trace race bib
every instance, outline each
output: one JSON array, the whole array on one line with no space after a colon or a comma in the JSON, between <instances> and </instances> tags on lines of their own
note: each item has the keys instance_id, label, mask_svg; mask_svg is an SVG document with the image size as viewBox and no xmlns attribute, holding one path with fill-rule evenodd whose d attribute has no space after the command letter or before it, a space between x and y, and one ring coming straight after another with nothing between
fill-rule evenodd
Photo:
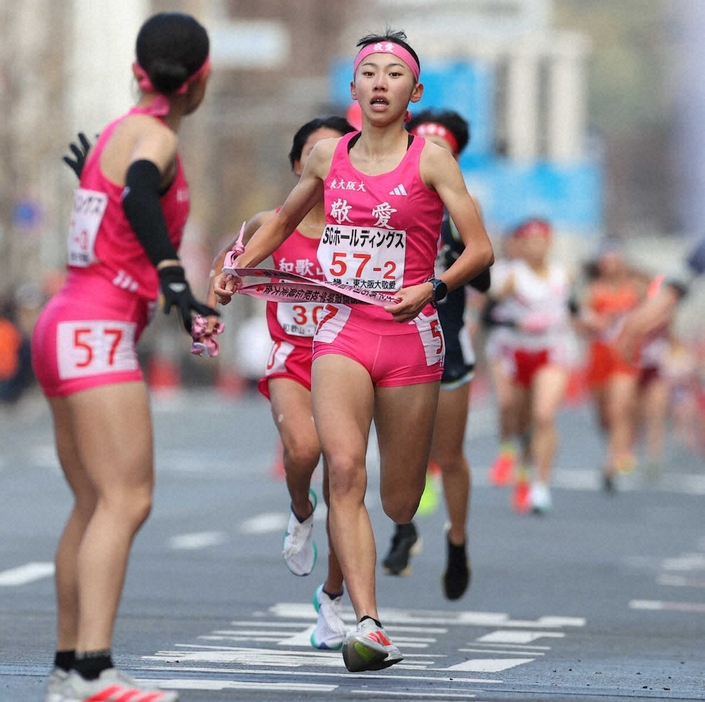
<instances>
[{"instance_id":1,"label":"race bib","mask_svg":"<svg viewBox=\"0 0 705 702\"><path fill-rule=\"evenodd\" d=\"M416 325L418 331L424 348L427 365L431 366L437 363L443 363L445 356L445 343L440 321L436 312L427 316L422 313L413 319L412 323Z\"/></svg>"},{"instance_id":2,"label":"race bib","mask_svg":"<svg viewBox=\"0 0 705 702\"><path fill-rule=\"evenodd\" d=\"M61 379L70 379L104 374L138 370L139 366L135 346L136 324L128 322L87 320L79 321L61 322L58 326L57 346L59 375Z\"/></svg>"},{"instance_id":3,"label":"race bib","mask_svg":"<svg viewBox=\"0 0 705 702\"><path fill-rule=\"evenodd\" d=\"M351 309L347 306L341 305L326 304L322 312L322 316L317 327L315 337L315 342L329 343L333 342L344 327L351 313Z\"/></svg>"},{"instance_id":4,"label":"race bib","mask_svg":"<svg viewBox=\"0 0 705 702\"><path fill-rule=\"evenodd\" d=\"M403 280L406 250L406 231L328 224L323 233L318 249L318 260L327 280L362 288L390 293L401 289Z\"/></svg>"},{"instance_id":5,"label":"race bib","mask_svg":"<svg viewBox=\"0 0 705 702\"><path fill-rule=\"evenodd\" d=\"M317 326L324 315L324 305L315 303L285 303L281 302L277 304L277 321L284 331L288 334L294 336L309 337L313 337Z\"/></svg>"},{"instance_id":6,"label":"race bib","mask_svg":"<svg viewBox=\"0 0 705 702\"><path fill-rule=\"evenodd\" d=\"M95 254L95 240L107 207L108 197L105 193L79 188L75 190L68 242L68 261L69 265L80 267L88 267L97 261Z\"/></svg>"}]
</instances>

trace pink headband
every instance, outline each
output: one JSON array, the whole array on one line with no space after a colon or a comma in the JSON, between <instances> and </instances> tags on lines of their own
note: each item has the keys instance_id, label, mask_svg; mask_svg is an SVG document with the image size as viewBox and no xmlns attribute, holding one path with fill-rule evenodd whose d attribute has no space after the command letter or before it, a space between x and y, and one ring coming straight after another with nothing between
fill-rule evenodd
<instances>
[{"instance_id":1,"label":"pink headband","mask_svg":"<svg viewBox=\"0 0 705 702\"><path fill-rule=\"evenodd\" d=\"M411 133L422 137L431 136L438 136L447 142L455 155L459 152L457 139L452 132L442 125L437 123L424 123L411 130Z\"/></svg>"},{"instance_id":2,"label":"pink headband","mask_svg":"<svg viewBox=\"0 0 705 702\"><path fill-rule=\"evenodd\" d=\"M522 238L528 236L534 235L534 234L543 236L547 238L551 237L551 228L547 221L536 219L532 219L519 226L514 232L514 236L517 238Z\"/></svg>"},{"instance_id":3,"label":"pink headband","mask_svg":"<svg viewBox=\"0 0 705 702\"><path fill-rule=\"evenodd\" d=\"M168 114L170 108L169 97L159 92L154 86L146 71L140 66L138 62L133 62L133 68L137 75L139 89L145 92L155 92L159 94L151 106L150 112L155 115L159 116ZM207 76L211 70L211 64L210 57L207 57L203 64L197 71L187 78L184 82L172 95L184 95L188 90L191 85L203 76Z\"/></svg>"},{"instance_id":4,"label":"pink headband","mask_svg":"<svg viewBox=\"0 0 705 702\"><path fill-rule=\"evenodd\" d=\"M417 83L420 75L420 68L418 62L409 51L397 43L389 41L368 44L361 48L354 61L353 78L360 63L369 55L377 53L385 53L394 55L405 63L410 69Z\"/></svg>"}]
</instances>

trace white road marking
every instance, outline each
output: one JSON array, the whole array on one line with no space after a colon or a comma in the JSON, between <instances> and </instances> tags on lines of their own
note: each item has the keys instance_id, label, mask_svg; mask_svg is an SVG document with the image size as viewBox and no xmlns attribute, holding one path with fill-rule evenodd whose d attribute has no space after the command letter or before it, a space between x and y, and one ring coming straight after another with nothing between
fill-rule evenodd
<instances>
[{"instance_id":1,"label":"white road marking","mask_svg":"<svg viewBox=\"0 0 705 702\"><path fill-rule=\"evenodd\" d=\"M262 514L242 522L239 529L241 533L250 534L263 534L286 530L288 522L288 515L279 512L277 513L270 513Z\"/></svg>"},{"instance_id":2,"label":"white road marking","mask_svg":"<svg viewBox=\"0 0 705 702\"><path fill-rule=\"evenodd\" d=\"M700 580L681 575L663 574L657 577L657 584L661 585L681 587L686 587L705 588L705 579L700 579Z\"/></svg>"},{"instance_id":3,"label":"white road marking","mask_svg":"<svg viewBox=\"0 0 705 702\"><path fill-rule=\"evenodd\" d=\"M179 550L196 550L225 543L229 539L224 532L210 531L203 532L189 533L175 536L169 539L169 545L172 549Z\"/></svg>"},{"instance_id":4,"label":"white road marking","mask_svg":"<svg viewBox=\"0 0 705 702\"><path fill-rule=\"evenodd\" d=\"M436 692L420 692L398 691L386 691L363 689L352 689L351 692L356 694L368 696L373 695L376 697L395 697L432 699L436 698L443 699L474 699L478 696L471 691L460 693Z\"/></svg>"},{"instance_id":5,"label":"white road marking","mask_svg":"<svg viewBox=\"0 0 705 702\"><path fill-rule=\"evenodd\" d=\"M520 650L514 649L508 650L477 648L466 648L459 648L458 651L463 652L482 653L487 654L491 653L493 655L506 655L515 656L519 655L526 656L544 656L546 653L530 650ZM550 651L550 647L547 647Z\"/></svg>"},{"instance_id":6,"label":"white road marking","mask_svg":"<svg viewBox=\"0 0 705 702\"><path fill-rule=\"evenodd\" d=\"M218 689L223 675L234 674L233 689L244 675L306 676L298 679L309 682L317 676L328 676L331 683L357 676L367 684L358 694L378 698L471 699L478 690L464 689L465 685L502 684L492 675L529 663L547 655L550 647L529 643L543 639L563 639L566 635L560 629L585 626L585 619L576 617L543 616L533 620L512 619L507 613L463 611L459 612L388 609L380 613L387 629L404 652L404 661L394 666L394 673L377 676L366 673L358 675L346 672L340 651L317 651L309 645L316 615L309 603L277 603L266 611L254 613L252 619L230 621L230 626L201 635L195 643L175 643L172 650L163 650L142 659L152 663L148 670L172 671L176 662L182 674L207 673L205 682L214 687L207 687L199 679L197 689ZM479 628L477 640L460 649L453 647L449 652L436 652L445 634L460 632L456 627ZM406 685L393 691L376 689L373 680L402 680ZM422 693L407 690L411 680L422 681L432 687ZM355 622L351 607L343 607L343 617L350 626ZM244 689L269 689L253 680L246 680ZM181 680L173 679L174 687L188 689ZM468 676L472 672L486 677ZM468 654L475 654L470 660L465 660Z\"/></svg>"},{"instance_id":7,"label":"white road marking","mask_svg":"<svg viewBox=\"0 0 705 702\"><path fill-rule=\"evenodd\" d=\"M503 644L520 644L525 645L541 638L564 638L565 634L561 632L556 632L497 630L481 637L475 641L479 642Z\"/></svg>"},{"instance_id":8,"label":"white road marking","mask_svg":"<svg viewBox=\"0 0 705 702\"><path fill-rule=\"evenodd\" d=\"M290 691L303 692L331 692L337 689L339 685L331 685L311 683L302 683L248 682L217 680L185 679L176 678L167 680L159 679L149 680L144 678L138 681L145 685L155 686L164 690L169 689L223 691L228 689L241 690L276 691L286 692Z\"/></svg>"},{"instance_id":9,"label":"white road marking","mask_svg":"<svg viewBox=\"0 0 705 702\"><path fill-rule=\"evenodd\" d=\"M380 675L370 672L358 673L345 672L346 679L358 678L366 680L389 680L437 682L444 682L462 684L468 683L475 684L479 683L486 684L501 684L503 680L483 678L469 678L454 676L436 675L432 676L424 675L415 675L406 673L399 675L386 671ZM271 670L225 668L219 667L189 667L188 672L224 675L242 674L251 675L272 675ZM337 678L340 674L336 672L306 671L289 670L291 671L276 671L277 675L296 676ZM173 666L145 666L142 670L146 672L173 672Z\"/></svg>"},{"instance_id":10,"label":"white road marking","mask_svg":"<svg viewBox=\"0 0 705 702\"><path fill-rule=\"evenodd\" d=\"M55 567L53 562L31 562L21 566L0 572L0 586L8 587L25 585L38 580L53 576Z\"/></svg>"},{"instance_id":11,"label":"white road marking","mask_svg":"<svg viewBox=\"0 0 705 702\"><path fill-rule=\"evenodd\" d=\"M448 671L457 671L481 673L497 673L521 665L532 662L536 659L534 658L500 659L471 659L444 669Z\"/></svg>"},{"instance_id":12,"label":"white road marking","mask_svg":"<svg viewBox=\"0 0 705 702\"><path fill-rule=\"evenodd\" d=\"M679 556L663 560L661 566L664 570L671 571L705 571L705 553L686 553Z\"/></svg>"},{"instance_id":13,"label":"white road marking","mask_svg":"<svg viewBox=\"0 0 705 702\"><path fill-rule=\"evenodd\" d=\"M506 643L504 644L481 643L477 639L473 644L473 645L485 647L488 650L495 652L496 649L503 649L514 650L518 648L530 649L532 651L551 650L551 646L535 645L523 645Z\"/></svg>"},{"instance_id":14,"label":"white road marking","mask_svg":"<svg viewBox=\"0 0 705 702\"><path fill-rule=\"evenodd\" d=\"M424 625L498 627L523 628L534 629L538 628L557 629L568 627L583 627L587 621L583 618L573 617L543 616L536 620L512 620L508 614L467 611L454 612L425 610L421 612L413 610L387 609L382 609L379 614L386 627L393 624ZM311 606L307 604L295 603L279 603L269 608L270 612L276 616L289 619L311 619Z\"/></svg>"},{"instance_id":15,"label":"white road marking","mask_svg":"<svg viewBox=\"0 0 705 702\"><path fill-rule=\"evenodd\" d=\"M315 651L299 652L260 648L242 648L230 647L198 646L196 651L161 651L153 656L145 656L146 660L166 661L184 663L202 662L234 664L256 666L280 666L286 668L305 666L314 666L343 668L343 660L339 652L328 653Z\"/></svg>"},{"instance_id":16,"label":"white road marking","mask_svg":"<svg viewBox=\"0 0 705 702\"><path fill-rule=\"evenodd\" d=\"M628 606L633 609L641 610L664 611L676 611L698 613L705 613L705 603L670 602L662 601L636 600L631 600Z\"/></svg>"}]
</instances>

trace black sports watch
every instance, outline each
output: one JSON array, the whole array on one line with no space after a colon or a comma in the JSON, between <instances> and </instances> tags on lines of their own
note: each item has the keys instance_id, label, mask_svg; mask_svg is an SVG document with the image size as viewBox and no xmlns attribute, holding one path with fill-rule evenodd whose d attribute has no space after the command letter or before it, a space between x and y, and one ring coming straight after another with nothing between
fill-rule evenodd
<instances>
[{"instance_id":1,"label":"black sports watch","mask_svg":"<svg viewBox=\"0 0 705 702\"><path fill-rule=\"evenodd\" d=\"M433 295L432 303L434 307L446 297L448 293L448 289L446 283L440 279L433 277L425 281L431 283L433 287L432 293Z\"/></svg>"}]
</instances>

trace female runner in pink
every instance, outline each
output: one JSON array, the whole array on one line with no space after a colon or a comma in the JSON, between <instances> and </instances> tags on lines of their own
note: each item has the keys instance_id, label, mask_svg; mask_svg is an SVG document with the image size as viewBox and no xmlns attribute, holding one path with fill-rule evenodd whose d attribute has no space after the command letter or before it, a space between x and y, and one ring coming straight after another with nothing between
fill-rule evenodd
<instances>
[{"instance_id":1,"label":"female runner in pink","mask_svg":"<svg viewBox=\"0 0 705 702\"><path fill-rule=\"evenodd\" d=\"M175 702L178 694L144 689L113 666L111 655L112 636L132 541L151 510L154 479L152 427L148 394L137 359L135 346L151 316L161 287L166 312L176 305L188 331L191 327L191 312L210 316L218 313L194 300L177 255L189 208L188 190L177 148L177 132L183 117L195 111L203 99L209 74L209 40L205 29L192 17L177 12L153 15L139 30L133 72L142 92L135 108L106 127L84 163L75 197L68 244L68 274L66 284L47 305L35 328L32 347L34 368L53 415L58 456L75 501L56 553L56 579L58 610L58 647L46 697L47 702L72 702L129 698L131 702Z\"/></svg>"},{"instance_id":2,"label":"female runner in pink","mask_svg":"<svg viewBox=\"0 0 705 702\"><path fill-rule=\"evenodd\" d=\"M402 655L383 630L377 610L375 576L376 544L364 500L367 484L366 455L371 423L375 421L381 461L380 490L384 511L397 523L411 522L424 488L443 363L443 336L433 304L489 267L493 261L492 248L476 206L465 185L460 169L450 151L410 134L404 128L409 103L420 100L424 88L419 81L419 62L404 33L388 31L385 35L364 36L354 63L351 96L361 104L362 132L320 142L314 148L300 180L280 210L257 231L236 263L242 268L259 264L281 244L316 203L323 199L327 224L318 249L318 258L327 280L394 294L400 301L387 306L328 304L315 332L312 374L312 396L315 423L329 469L331 536L358 621L357 629L347 636L342 650L345 664L350 671L380 669L401 661ZM467 248L440 279L433 277L444 205ZM238 277L217 276L213 288L221 300L233 295L241 281Z\"/></svg>"},{"instance_id":3,"label":"female runner in pink","mask_svg":"<svg viewBox=\"0 0 705 702\"><path fill-rule=\"evenodd\" d=\"M316 562L317 550L313 537L315 494L310 488L312 476L321 458L321 445L314 425L311 395L311 371L314 333L318 319L324 312L321 303L305 302L296 303L268 301L265 309L272 345L265 376L259 383L259 390L270 400L272 415L283 447L283 463L291 505L291 512L283 546L283 555L290 570L297 576L310 575ZM323 273L317 258L317 248L325 226L324 204L320 201L304 218L294 231L272 255L275 269L323 279ZM343 592L343 577L334 549L330 546L326 578L315 592L313 602L318 614L317 624L309 640L315 648L337 650L342 646L346 628L340 612ZM323 139L337 138L355 130L343 117L331 116L313 119L302 126L294 137L289 159L296 175L300 176L314 146ZM257 229L277 212L273 210L256 214L245 226L242 242L247 243ZM237 241L233 241L219 253L214 262L214 274L222 271L225 256ZM328 475L324 465L323 493L328 503ZM206 301L214 306L217 300L212 285Z\"/></svg>"}]
</instances>

